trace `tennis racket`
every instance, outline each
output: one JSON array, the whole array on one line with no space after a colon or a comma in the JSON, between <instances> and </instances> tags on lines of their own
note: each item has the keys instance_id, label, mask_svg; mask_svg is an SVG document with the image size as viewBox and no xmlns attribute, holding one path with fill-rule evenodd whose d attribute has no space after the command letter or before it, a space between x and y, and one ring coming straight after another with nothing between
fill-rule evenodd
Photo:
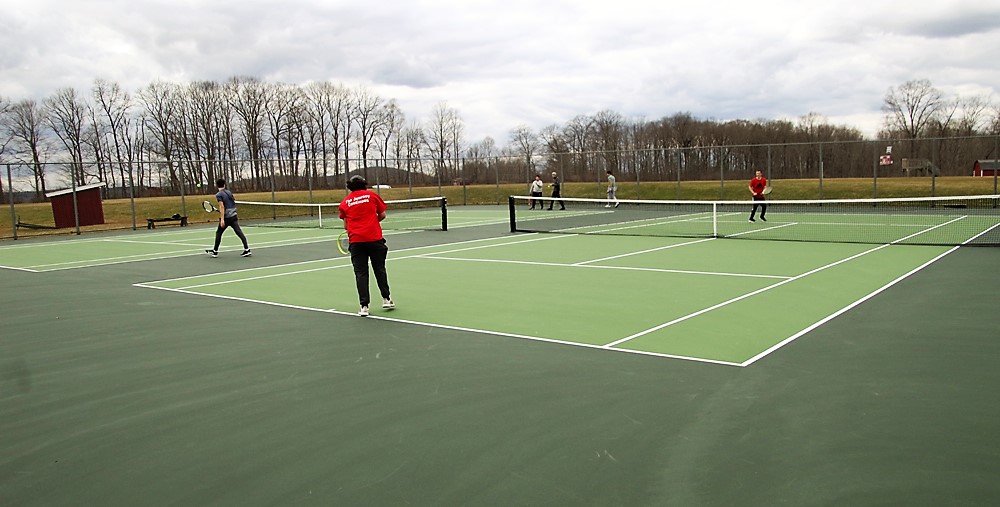
<instances>
[{"instance_id":1,"label":"tennis racket","mask_svg":"<svg viewBox=\"0 0 1000 507\"><path fill-rule=\"evenodd\" d=\"M205 200L204 202L203 200L203 207L206 212L216 212L219 210L209 201Z\"/></svg>"},{"instance_id":2,"label":"tennis racket","mask_svg":"<svg viewBox=\"0 0 1000 507\"><path fill-rule=\"evenodd\" d=\"M763 195L769 195L772 191L772 187L769 185L767 185L762 192Z\"/></svg>"},{"instance_id":3,"label":"tennis racket","mask_svg":"<svg viewBox=\"0 0 1000 507\"><path fill-rule=\"evenodd\" d=\"M337 247L341 254L347 255L349 252L349 240L347 230L339 234L337 241Z\"/></svg>"}]
</instances>

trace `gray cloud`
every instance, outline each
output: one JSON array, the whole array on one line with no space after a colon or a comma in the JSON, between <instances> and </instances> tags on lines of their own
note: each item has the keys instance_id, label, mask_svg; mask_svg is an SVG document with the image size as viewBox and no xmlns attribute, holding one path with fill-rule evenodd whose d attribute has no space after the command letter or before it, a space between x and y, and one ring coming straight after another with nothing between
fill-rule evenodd
<instances>
[{"instance_id":1,"label":"gray cloud","mask_svg":"<svg viewBox=\"0 0 1000 507\"><path fill-rule=\"evenodd\" d=\"M489 135L503 143L509 131L522 123L537 129L610 108L629 118L655 119L681 112L717 119L792 118L815 112L872 133L879 127L881 102L887 88L911 79L926 78L948 93L995 94L1000 74L990 63L999 51L1000 8L960 0L924 5L898 0L875 3L857 0L820 4L781 0L766 3L719 0L686 3L622 0L598 5L573 1L419 0L372 3L353 0L184 0L94 0L87 2L0 0L6 19L0 42L7 49L0 54L0 95L10 98L41 98L67 85L86 92L99 76L134 90L156 80L221 80L240 74L293 84L321 80L368 86L386 98L396 99L409 119L421 120L442 100L460 112L473 139Z\"/></svg>"}]
</instances>

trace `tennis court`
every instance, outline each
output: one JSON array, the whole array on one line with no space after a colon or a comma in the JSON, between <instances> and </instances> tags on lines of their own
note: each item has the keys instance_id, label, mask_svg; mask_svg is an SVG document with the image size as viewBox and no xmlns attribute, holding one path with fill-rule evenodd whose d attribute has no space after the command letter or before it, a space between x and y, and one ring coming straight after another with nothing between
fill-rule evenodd
<instances>
[{"instance_id":1,"label":"tennis court","mask_svg":"<svg viewBox=\"0 0 1000 507\"><path fill-rule=\"evenodd\" d=\"M768 223L749 224L723 209L695 230L646 233L650 226L683 227L707 220L688 211L655 211L656 221L627 206L612 210L571 202L567 211L523 211L511 218L508 207L450 207L447 230L388 230L390 257L387 265L397 309L373 310L371 318L356 317L357 299L349 260L335 251L336 230L245 226L255 256L240 259L238 239L227 233L219 259L202 252L212 238L214 227L129 232L0 245L0 279L4 287L0 499L11 504L854 505L927 504L987 504L1000 497L992 472L1000 464L1000 451L988 444L1000 419L996 404L986 402L999 384L994 290L999 249L949 245L956 237L990 243L1000 220L951 206L895 227L899 232L854 242L748 238L755 230L787 232L805 220L769 210ZM851 228L857 216L831 226L834 214L812 222L826 227Z\"/></svg>"}]
</instances>

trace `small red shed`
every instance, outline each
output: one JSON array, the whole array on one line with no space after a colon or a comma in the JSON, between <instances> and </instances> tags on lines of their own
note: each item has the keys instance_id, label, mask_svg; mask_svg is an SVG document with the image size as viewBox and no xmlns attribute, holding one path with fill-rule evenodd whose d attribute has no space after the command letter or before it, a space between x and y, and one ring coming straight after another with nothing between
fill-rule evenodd
<instances>
[{"instance_id":1,"label":"small red shed","mask_svg":"<svg viewBox=\"0 0 1000 507\"><path fill-rule=\"evenodd\" d=\"M1000 160L978 160L974 162L973 172L973 176L996 176L1000 170Z\"/></svg>"},{"instance_id":2,"label":"small red shed","mask_svg":"<svg viewBox=\"0 0 1000 507\"><path fill-rule=\"evenodd\" d=\"M107 185L103 182L75 187L78 214L80 226L103 224L104 220L101 188ZM50 200L53 211L54 220L56 228L67 228L76 226L73 201L74 189L71 188L48 193L44 196Z\"/></svg>"}]
</instances>

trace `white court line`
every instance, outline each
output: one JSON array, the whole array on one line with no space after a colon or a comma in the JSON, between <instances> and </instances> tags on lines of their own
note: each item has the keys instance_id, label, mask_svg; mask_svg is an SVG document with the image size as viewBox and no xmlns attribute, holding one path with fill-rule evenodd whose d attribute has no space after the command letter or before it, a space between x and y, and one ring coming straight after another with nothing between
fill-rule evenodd
<instances>
[{"instance_id":1,"label":"white court line","mask_svg":"<svg viewBox=\"0 0 1000 507\"><path fill-rule=\"evenodd\" d=\"M768 227L741 232L723 236L725 238L730 238L748 234L752 234L758 232L777 229L790 226L798 225L800 223L794 222L790 223L785 223L781 225L776 225Z\"/></svg>"},{"instance_id":2,"label":"white court line","mask_svg":"<svg viewBox=\"0 0 1000 507\"><path fill-rule=\"evenodd\" d=\"M4 269L15 270L33 273L38 273L41 271L27 268L0 265L0 269Z\"/></svg>"},{"instance_id":3,"label":"white court line","mask_svg":"<svg viewBox=\"0 0 1000 507\"><path fill-rule=\"evenodd\" d=\"M961 245L952 248L917 267L880 288L811 325L740 364L740 366L748 366L788 344L811 331L861 304L939 260L959 249ZM967 245L979 237L984 235L997 228L1000 227L1000 224L997 224L963 242L962 245Z\"/></svg>"},{"instance_id":4,"label":"white court line","mask_svg":"<svg viewBox=\"0 0 1000 507\"><path fill-rule=\"evenodd\" d=\"M145 261L175 258L198 255L204 255L203 246L198 246L194 250L188 249L113 257L107 257L99 259L69 261L65 262L35 265L29 266L33 268L50 268L43 271L54 271L85 268ZM252 249L260 249L278 246L308 244L335 240L335 238L323 238L304 241L297 239L280 240L260 243L253 243ZM221 249L220 252L229 251L241 251L242 247L237 248Z\"/></svg>"},{"instance_id":5,"label":"white court line","mask_svg":"<svg viewBox=\"0 0 1000 507\"><path fill-rule=\"evenodd\" d=\"M675 244L634 252L608 257L583 261L574 264L572 265L583 266L592 263L605 261L653 252L668 249L700 243L717 239L715 238L706 238L697 240Z\"/></svg>"},{"instance_id":6,"label":"white court line","mask_svg":"<svg viewBox=\"0 0 1000 507\"><path fill-rule=\"evenodd\" d=\"M657 268L652 268L617 266L591 265L579 263L572 264L545 262L490 259L476 259L440 256L433 254L418 255L419 258L454 261L532 265L554 267L601 269L632 271L636 271L701 275L758 278L783 279L792 278L788 276L722 272L714 272Z\"/></svg>"},{"instance_id":7,"label":"white court line","mask_svg":"<svg viewBox=\"0 0 1000 507\"><path fill-rule=\"evenodd\" d=\"M351 264L341 264L343 265L328 266L294 271L269 274L240 279L222 281L184 287L181 289L190 289L211 286L223 285L233 283L238 283L263 279L302 274L346 267L351 267ZM418 254L399 257L392 257L386 261L395 261L413 258L422 258L426 254ZM491 247L499 245L480 245L482 246L471 247L453 250L449 252L465 251ZM510 244L514 244L553 238L537 238L539 239L526 240L510 243L505 243L499 246ZM430 247L416 247L420 249L432 248Z\"/></svg>"},{"instance_id":8,"label":"white court line","mask_svg":"<svg viewBox=\"0 0 1000 507\"><path fill-rule=\"evenodd\" d=\"M218 272L209 274L203 274L146 282L144 284L166 283L199 278L221 276L231 274L263 270L268 270L314 263L349 259L345 256L341 256L279 265L259 266L235 270ZM497 240L502 238L493 237L462 241L446 244L421 246L389 251L391 253L408 252L416 250L422 250L430 248L446 247ZM402 258L390 257L387 261L392 261L407 258L419 257L422 255L411 255ZM298 272L288 272L287 274L295 274ZM508 242L503 243L504 244L513 244ZM340 265L330 267L335 268ZM143 284L134 284L138 286Z\"/></svg>"},{"instance_id":9,"label":"white court line","mask_svg":"<svg viewBox=\"0 0 1000 507\"><path fill-rule=\"evenodd\" d=\"M159 260L199 255L204 255L204 249L214 241L214 235L206 244L190 245L194 249L188 249L113 257L107 257L99 259L79 260L28 266L32 268L50 268L36 271L58 271L155 260ZM251 241L251 248L256 250L273 247L303 245L333 241L337 238L328 234L321 236L316 236L301 238L291 238L266 241ZM287 229L278 231L255 232L252 238L268 235L287 234L291 232L300 232L300 230ZM114 239L110 237L84 241L91 242L137 242L137 241ZM386 236L412 233L416 231L387 231ZM220 249L220 252L226 252L241 251L243 246ZM173 246L179 243L167 241L150 243Z\"/></svg>"},{"instance_id":10,"label":"white court line","mask_svg":"<svg viewBox=\"0 0 1000 507\"><path fill-rule=\"evenodd\" d=\"M880 250L897 243L965 218L963 216L897 240L891 243L882 245L806 272L796 276L757 290L742 295L664 323L606 344L607 347L614 347L620 344L665 328L724 307L808 276Z\"/></svg>"},{"instance_id":11,"label":"white court line","mask_svg":"<svg viewBox=\"0 0 1000 507\"><path fill-rule=\"evenodd\" d=\"M449 325L374 315L370 315L365 319L372 320L379 320L419 326L503 337L514 338L600 350L610 350L632 354L684 360L729 366L740 366L739 363L703 358L668 354L646 351L610 348L605 346L527 335ZM325 309L231 296L208 294L180 289L168 288L138 284L134 286L200 296L206 296L229 300L253 303L286 308L356 317L356 312L341 311L334 309Z\"/></svg>"},{"instance_id":12,"label":"white court line","mask_svg":"<svg viewBox=\"0 0 1000 507\"><path fill-rule=\"evenodd\" d=\"M178 241L145 241L126 239L109 238L105 240L105 242L114 243L144 244L153 245L170 245L196 247L203 247L203 243L195 244Z\"/></svg>"}]
</instances>

